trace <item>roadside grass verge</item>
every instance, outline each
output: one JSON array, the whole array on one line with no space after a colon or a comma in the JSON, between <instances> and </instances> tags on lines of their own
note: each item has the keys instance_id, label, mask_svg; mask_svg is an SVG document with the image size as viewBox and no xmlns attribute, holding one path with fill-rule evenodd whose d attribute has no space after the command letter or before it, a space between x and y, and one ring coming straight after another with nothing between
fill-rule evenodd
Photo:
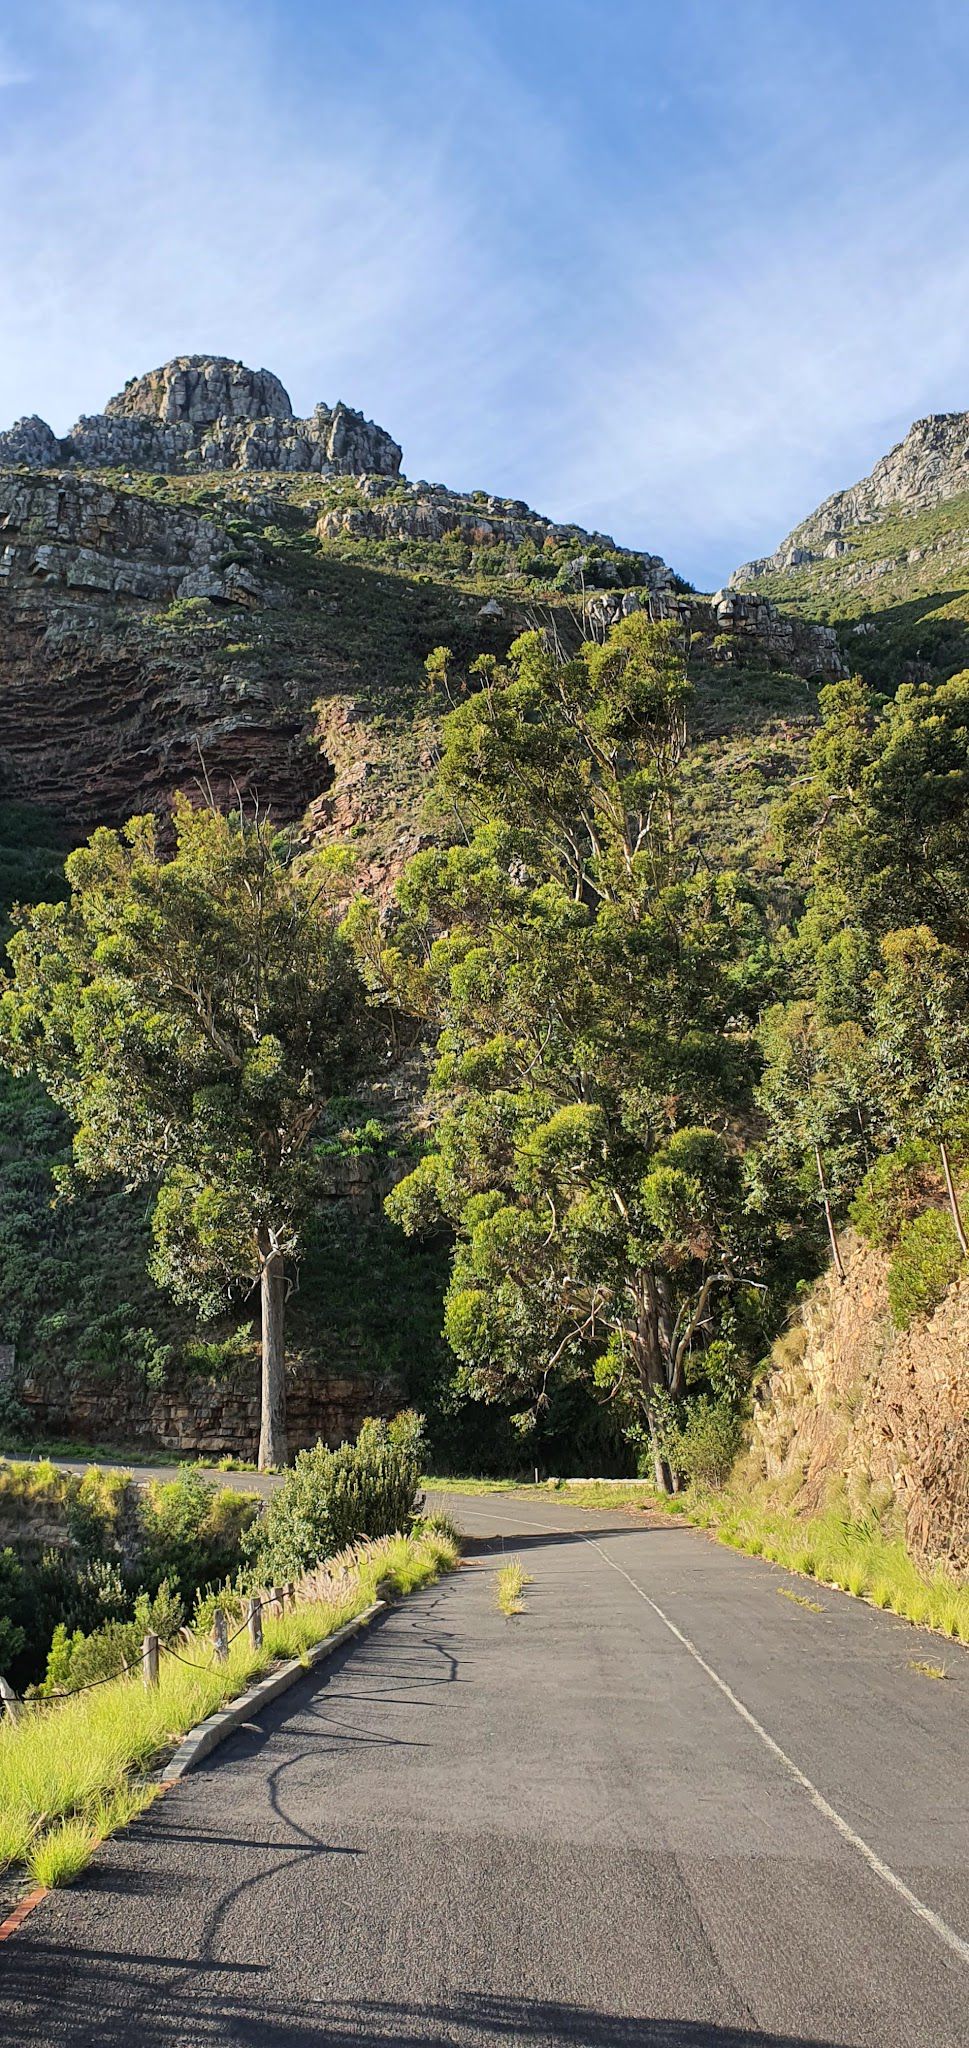
<instances>
[{"instance_id":1,"label":"roadside grass verge","mask_svg":"<svg viewBox=\"0 0 969 2048\"><path fill-rule=\"evenodd\" d=\"M670 1505L716 1535L721 1542L859 1598L950 1639L969 1645L969 1585L947 1572L920 1568L899 1537L888 1535L873 1518L858 1521L833 1508L807 1519L728 1489L721 1494L693 1492Z\"/></svg>"},{"instance_id":2,"label":"roadside grass verge","mask_svg":"<svg viewBox=\"0 0 969 2048\"><path fill-rule=\"evenodd\" d=\"M66 1882L83 1867L99 1841L132 1819L156 1794L146 1774L183 1735L244 1690L280 1660L301 1656L373 1603L378 1582L403 1595L429 1583L457 1564L458 1548L442 1533L421 1529L411 1537L390 1537L370 1546L358 1560L357 1581L342 1601L312 1601L264 1619L263 1648L254 1651L244 1630L230 1645L226 1663L216 1664L211 1643L205 1637L178 1641L177 1658L162 1651L158 1687L147 1690L138 1671L61 1701L28 1704L17 1721L0 1721L0 1868L24 1864L37 1883Z\"/></svg>"},{"instance_id":3,"label":"roadside grass verge","mask_svg":"<svg viewBox=\"0 0 969 2048\"><path fill-rule=\"evenodd\" d=\"M592 1480L580 1482L561 1481L530 1489L536 1499L544 1497L582 1508L598 1510L666 1507L668 1503L665 1497L658 1494L652 1483L644 1480L631 1479L617 1482Z\"/></svg>"},{"instance_id":4,"label":"roadside grass verge","mask_svg":"<svg viewBox=\"0 0 969 2048\"><path fill-rule=\"evenodd\" d=\"M511 1559L499 1568L495 1575L495 1599L500 1611L508 1617L520 1615L525 1611L523 1596L525 1588L533 1582L530 1574L526 1573L520 1559Z\"/></svg>"},{"instance_id":5,"label":"roadside grass verge","mask_svg":"<svg viewBox=\"0 0 969 2048\"><path fill-rule=\"evenodd\" d=\"M423 1491L437 1491L465 1495L483 1495L493 1493L521 1492L529 1489L529 1482L524 1480L425 1476L420 1480ZM535 1491L533 1484L529 1490Z\"/></svg>"}]
</instances>

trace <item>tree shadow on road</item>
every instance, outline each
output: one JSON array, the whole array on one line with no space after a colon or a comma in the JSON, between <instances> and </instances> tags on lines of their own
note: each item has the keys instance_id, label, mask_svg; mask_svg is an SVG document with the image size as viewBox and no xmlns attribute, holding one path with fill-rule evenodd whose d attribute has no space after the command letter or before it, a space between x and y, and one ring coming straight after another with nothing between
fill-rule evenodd
<instances>
[{"instance_id":1,"label":"tree shadow on road","mask_svg":"<svg viewBox=\"0 0 969 2048\"><path fill-rule=\"evenodd\" d=\"M651 2048L837 2048L820 2037L771 2033L691 2019L626 2015L557 2002L468 1992L434 2004L388 2001L277 2001L255 1980L264 1974L259 1965L192 1962L76 1951L69 1980L64 1980L62 1951L10 1944L0 1976L5 2012L0 2038L25 2048L182 2048L321 2048L426 2048L426 2044L449 2043L455 2048L516 2048ZM202 1990L199 1978L211 1971L221 1979L218 1996ZM235 1995L229 1985L236 1975L248 1984ZM175 1989L171 1980L177 1971L184 1979Z\"/></svg>"}]
</instances>

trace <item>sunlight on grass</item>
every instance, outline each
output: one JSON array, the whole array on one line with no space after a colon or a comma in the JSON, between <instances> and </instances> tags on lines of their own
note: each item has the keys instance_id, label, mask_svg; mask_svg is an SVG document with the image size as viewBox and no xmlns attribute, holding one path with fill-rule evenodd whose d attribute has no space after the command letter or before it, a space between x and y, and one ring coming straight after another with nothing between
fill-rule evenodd
<instances>
[{"instance_id":1,"label":"sunlight on grass","mask_svg":"<svg viewBox=\"0 0 969 2048\"><path fill-rule=\"evenodd\" d=\"M140 1776L192 1727L209 1716L281 1659L298 1657L372 1604L379 1581L397 1593L406 1595L457 1564L458 1549L445 1535L431 1530L412 1538L392 1537L370 1546L359 1556L356 1586L344 1601L314 1601L265 1618L263 1647L253 1651L245 1631L230 1645L227 1663L216 1665L207 1639L178 1643L178 1660L162 1652L158 1688L146 1689L137 1674L79 1693L75 1699L31 1705L18 1721L0 1721L0 1868L26 1862L37 1883L65 1882L79 1870L101 1838L127 1823L155 1794Z\"/></svg>"},{"instance_id":2,"label":"sunlight on grass","mask_svg":"<svg viewBox=\"0 0 969 2048\"><path fill-rule=\"evenodd\" d=\"M519 1615L524 1612L524 1602L522 1596L525 1588L533 1582L531 1575L526 1573L520 1559L508 1560L495 1574L495 1596L497 1607L508 1617Z\"/></svg>"},{"instance_id":3,"label":"sunlight on grass","mask_svg":"<svg viewBox=\"0 0 969 2048\"><path fill-rule=\"evenodd\" d=\"M969 1644L969 1587L944 1571L921 1570L900 1538L887 1536L874 1518L858 1522L833 1509L806 1519L729 1488L721 1495L690 1496L691 1518L712 1529L722 1542L865 1600L956 1641Z\"/></svg>"},{"instance_id":4,"label":"sunlight on grass","mask_svg":"<svg viewBox=\"0 0 969 2048\"><path fill-rule=\"evenodd\" d=\"M820 1603L801 1595L789 1588L778 1586L777 1591L779 1595L802 1608L821 1615L825 1610Z\"/></svg>"}]
</instances>

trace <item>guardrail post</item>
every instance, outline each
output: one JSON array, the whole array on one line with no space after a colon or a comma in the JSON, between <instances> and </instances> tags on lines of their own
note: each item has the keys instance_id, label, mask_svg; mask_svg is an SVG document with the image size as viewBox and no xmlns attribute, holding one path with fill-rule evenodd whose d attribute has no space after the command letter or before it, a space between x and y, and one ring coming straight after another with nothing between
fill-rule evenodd
<instances>
[{"instance_id":1,"label":"guardrail post","mask_svg":"<svg viewBox=\"0 0 969 2048\"><path fill-rule=\"evenodd\" d=\"M222 1608L216 1607L213 1614L212 1637L216 1662L223 1663L228 1659L228 1635L226 1617Z\"/></svg>"},{"instance_id":2,"label":"guardrail post","mask_svg":"<svg viewBox=\"0 0 969 2048\"><path fill-rule=\"evenodd\" d=\"M159 1638L156 1632L147 1632L143 1639L142 1654L143 1681L146 1688L156 1688L159 1682Z\"/></svg>"},{"instance_id":3,"label":"guardrail post","mask_svg":"<svg viewBox=\"0 0 969 2048\"><path fill-rule=\"evenodd\" d=\"M248 1630L251 1647L255 1650L259 1650L262 1646L263 1638L261 1604L259 1599L255 1596L250 1596L248 1601L247 1616Z\"/></svg>"}]
</instances>

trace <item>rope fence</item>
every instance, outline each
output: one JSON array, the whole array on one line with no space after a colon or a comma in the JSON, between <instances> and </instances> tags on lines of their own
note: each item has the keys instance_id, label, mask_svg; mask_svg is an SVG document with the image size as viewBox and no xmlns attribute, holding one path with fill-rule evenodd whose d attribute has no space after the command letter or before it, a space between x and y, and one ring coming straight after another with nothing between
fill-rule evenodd
<instances>
[{"instance_id":1,"label":"rope fence","mask_svg":"<svg viewBox=\"0 0 969 2048\"><path fill-rule=\"evenodd\" d=\"M205 1662L182 1655L151 1630L145 1635L140 1656L122 1664L118 1671L79 1685L29 1697L18 1694L0 1674L0 1705L5 1716L15 1723L24 1711L34 1707L44 1708L112 1683L141 1669L146 1689L158 1686L160 1655L166 1655L191 1670L206 1670L227 1660L229 1648L247 1630L252 1648L257 1651L263 1647L262 1613L273 1612L278 1615L299 1604L295 1584L289 1583L248 1597L245 1617L236 1629L229 1633L225 1610L217 1605L213 1612L209 1657ZM183 1627L175 1638L203 1646L205 1639Z\"/></svg>"}]
</instances>

